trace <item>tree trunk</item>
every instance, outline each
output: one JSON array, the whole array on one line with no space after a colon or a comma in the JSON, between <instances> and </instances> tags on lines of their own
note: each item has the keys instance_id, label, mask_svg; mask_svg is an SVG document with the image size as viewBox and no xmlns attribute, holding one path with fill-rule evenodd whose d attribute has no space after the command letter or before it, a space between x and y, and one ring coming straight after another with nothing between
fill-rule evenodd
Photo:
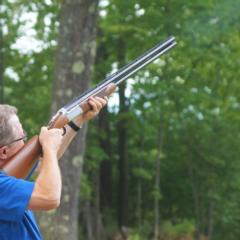
<instances>
[{"instance_id":1,"label":"tree trunk","mask_svg":"<svg viewBox=\"0 0 240 240\"><path fill-rule=\"evenodd\" d=\"M119 204L118 221L120 229L128 226L128 166L127 147L128 143L127 142L127 123L126 116L128 112L128 105L126 95L125 97L126 82L123 82L119 87L119 117L120 119L118 123L118 144L119 166ZM120 65L123 65L125 61L125 46L124 42L120 39L118 45L118 61Z\"/></svg>"},{"instance_id":2,"label":"tree trunk","mask_svg":"<svg viewBox=\"0 0 240 240\"><path fill-rule=\"evenodd\" d=\"M118 137L119 165L119 216L118 221L119 219L119 227L128 226L128 169L127 148L127 130L126 121L123 117L127 112L126 100L125 93L126 84L124 83L119 86L120 109L119 115L121 119L118 124Z\"/></svg>"},{"instance_id":3,"label":"tree trunk","mask_svg":"<svg viewBox=\"0 0 240 240\"><path fill-rule=\"evenodd\" d=\"M214 219L214 215L215 201L212 199L209 200L208 216L208 230L207 234L208 240L211 240L213 235L213 231Z\"/></svg>"},{"instance_id":4,"label":"tree trunk","mask_svg":"<svg viewBox=\"0 0 240 240\"><path fill-rule=\"evenodd\" d=\"M158 148L158 153L156 161L156 167L155 186L155 190L158 194L159 193L161 192L160 187L160 174L161 158L162 150L163 132L163 117L161 116L159 131L158 136L158 143L157 150ZM154 238L155 240L159 239L160 235L160 211L159 202L160 200L158 195L156 197L155 195L154 211L155 215L154 234Z\"/></svg>"},{"instance_id":5,"label":"tree trunk","mask_svg":"<svg viewBox=\"0 0 240 240\"><path fill-rule=\"evenodd\" d=\"M192 193L193 197L194 209L196 224L196 240L199 240L201 236L201 225L200 208L199 192L198 191L197 176L196 176L192 162L190 160L189 165L189 174L191 181Z\"/></svg>"},{"instance_id":6,"label":"tree trunk","mask_svg":"<svg viewBox=\"0 0 240 240\"><path fill-rule=\"evenodd\" d=\"M91 203L90 201L86 201L86 203L84 205L84 211L86 226L86 239L89 240L94 240L94 235L93 224L93 220L91 208Z\"/></svg>"},{"instance_id":7,"label":"tree trunk","mask_svg":"<svg viewBox=\"0 0 240 240\"><path fill-rule=\"evenodd\" d=\"M137 217L138 231L140 232L142 228L142 181L139 177L137 184ZM140 162L140 168L142 168L142 162Z\"/></svg>"},{"instance_id":8,"label":"tree trunk","mask_svg":"<svg viewBox=\"0 0 240 240\"><path fill-rule=\"evenodd\" d=\"M82 203L83 207L81 210L81 218L78 220L81 221L81 227L83 234L83 238L87 240L98 240L105 239L105 236L104 227L102 223L102 216L100 210L100 185L99 181L100 177L99 169L98 169L92 173L93 190L94 194L93 195L93 199L89 199Z\"/></svg>"},{"instance_id":9,"label":"tree trunk","mask_svg":"<svg viewBox=\"0 0 240 240\"><path fill-rule=\"evenodd\" d=\"M94 177L94 182L95 190L94 188L95 195L94 212L93 217L94 215L95 221L94 229L95 231L95 240L99 240L103 239L101 237L103 231L102 226L102 222L100 208L100 171L101 170L97 169Z\"/></svg>"},{"instance_id":10,"label":"tree trunk","mask_svg":"<svg viewBox=\"0 0 240 240\"><path fill-rule=\"evenodd\" d=\"M69 100L78 95L89 87L91 71L95 55L95 41L96 35L95 31L98 0L67 0L62 2L60 18L60 29L58 50L57 54L55 78L53 89L52 113L55 113L62 105L66 104ZM87 129L85 125L80 132L59 163L62 171L63 185L63 189L61 203L61 207L55 211L48 213L44 213L39 216L40 227L43 233L44 239L71 240L78 240L78 222L80 183L80 176L82 169L85 146L85 138Z\"/></svg>"},{"instance_id":11,"label":"tree trunk","mask_svg":"<svg viewBox=\"0 0 240 240\"><path fill-rule=\"evenodd\" d=\"M108 109L104 108L101 113L99 117L99 129L102 134L100 134L100 140L99 138L100 146L106 154L107 158L102 161L100 167L100 205L101 209L108 208L112 207L112 160L111 139L111 135L109 123L109 117Z\"/></svg>"},{"instance_id":12,"label":"tree trunk","mask_svg":"<svg viewBox=\"0 0 240 240\"><path fill-rule=\"evenodd\" d=\"M3 78L4 68L3 62L4 58L4 54L3 47L4 49L3 42L3 37L2 26L3 28L2 23L2 21L0 21L0 103L3 103L4 101L4 82ZM0 0L0 10L2 5L2 0ZM2 14L1 11L0 14Z\"/></svg>"},{"instance_id":13,"label":"tree trunk","mask_svg":"<svg viewBox=\"0 0 240 240\"><path fill-rule=\"evenodd\" d=\"M138 177L137 188L137 223L138 231L141 232L142 228L142 211L143 193L143 186L141 177ZM140 139L140 144L139 144L141 149L144 149L145 139L144 140L145 134L144 123L141 127L143 134ZM138 160L139 162L139 168L142 169L143 169L143 162L144 160L142 158Z\"/></svg>"},{"instance_id":14,"label":"tree trunk","mask_svg":"<svg viewBox=\"0 0 240 240\"><path fill-rule=\"evenodd\" d=\"M99 172L100 170L100 206L101 212L105 208L110 208L112 205L112 161L111 138L111 134L108 107L104 107L99 115L98 122L99 144L101 148L104 152L106 154L106 158L101 161L100 167ZM98 81L103 80L106 76L106 68L103 64L109 56L108 53L108 49L106 49L106 44L101 44L100 40L100 44L98 46L96 58L96 66L95 77ZM98 30L98 37L101 39L102 37L102 32L100 28Z\"/></svg>"}]
</instances>

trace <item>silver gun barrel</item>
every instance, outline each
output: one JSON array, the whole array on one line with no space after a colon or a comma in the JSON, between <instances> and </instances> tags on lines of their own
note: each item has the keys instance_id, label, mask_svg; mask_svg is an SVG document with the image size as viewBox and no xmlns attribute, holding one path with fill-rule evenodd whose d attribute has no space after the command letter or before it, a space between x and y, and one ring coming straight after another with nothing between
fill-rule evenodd
<instances>
[{"instance_id":1,"label":"silver gun barrel","mask_svg":"<svg viewBox=\"0 0 240 240\"><path fill-rule=\"evenodd\" d=\"M128 78L136 72L138 71L145 66L158 58L158 57L166 52L176 45L175 37L171 37L166 40L165 41L158 44L125 66L117 71L116 73L112 74L98 84L93 88L89 90L86 91L79 96L74 99L69 103L63 107L67 111L69 111L77 105L75 104L79 104L82 102L86 100L91 96L93 96L97 94L110 83L113 83L117 85Z\"/></svg>"}]
</instances>

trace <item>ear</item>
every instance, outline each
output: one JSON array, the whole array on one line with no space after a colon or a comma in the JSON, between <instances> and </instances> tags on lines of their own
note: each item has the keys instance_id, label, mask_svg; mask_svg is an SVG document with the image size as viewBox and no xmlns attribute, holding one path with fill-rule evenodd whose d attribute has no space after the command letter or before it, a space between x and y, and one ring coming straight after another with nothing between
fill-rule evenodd
<instances>
[{"instance_id":1,"label":"ear","mask_svg":"<svg viewBox=\"0 0 240 240\"><path fill-rule=\"evenodd\" d=\"M6 146L4 146L0 148L0 159L4 159L3 160L7 158L8 156L7 157L8 153L7 155L8 149L8 147Z\"/></svg>"}]
</instances>

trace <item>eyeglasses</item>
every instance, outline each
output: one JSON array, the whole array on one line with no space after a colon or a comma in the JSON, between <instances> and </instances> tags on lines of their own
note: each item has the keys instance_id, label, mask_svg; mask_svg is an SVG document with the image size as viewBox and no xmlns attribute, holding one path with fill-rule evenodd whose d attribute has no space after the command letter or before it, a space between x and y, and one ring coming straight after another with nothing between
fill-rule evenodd
<instances>
[{"instance_id":1,"label":"eyeglasses","mask_svg":"<svg viewBox=\"0 0 240 240\"><path fill-rule=\"evenodd\" d=\"M27 134L24 130L24 135L20 138L14 140L8 143L1 146L0 147L0 148L4 146L7 146L11 144L22 140L25 141L27 140Z\"/></svg>"}]
</instances>

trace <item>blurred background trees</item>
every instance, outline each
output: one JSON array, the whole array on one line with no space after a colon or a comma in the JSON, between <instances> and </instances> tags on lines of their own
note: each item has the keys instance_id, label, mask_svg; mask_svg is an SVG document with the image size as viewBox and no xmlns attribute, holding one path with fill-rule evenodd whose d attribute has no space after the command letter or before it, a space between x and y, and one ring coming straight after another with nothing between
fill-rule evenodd
<instances>
[{"instance_id":1,"label":"blurred background trees","mask_svg":"<svg viewBox=\"0 0 240 240\"><path fill-rule=\"evenodd\" d=\"M170 35L174 35L178 43L177 47L129 79L110 99L108 107L103 110L97 119L89 123L88 130L84 128L65 156L61 164L65 188L63 193L62 206L54 213L40 215L39 220L46 239L84 239L89 240L126 239L125 234L130 239L220 239L239 240L240 207L239 118L240 62L239 1L191 1L178 1L138 0L124 1L116 0L88 1L72 0L59 3L48 0L42 1L0 0L0 59L1 101L18 106L25 127L30 134L36 134L42 125L46 125L51 113L82 91L104 79L107 74L111 73Z\"/></svg>"}]
</instances>

